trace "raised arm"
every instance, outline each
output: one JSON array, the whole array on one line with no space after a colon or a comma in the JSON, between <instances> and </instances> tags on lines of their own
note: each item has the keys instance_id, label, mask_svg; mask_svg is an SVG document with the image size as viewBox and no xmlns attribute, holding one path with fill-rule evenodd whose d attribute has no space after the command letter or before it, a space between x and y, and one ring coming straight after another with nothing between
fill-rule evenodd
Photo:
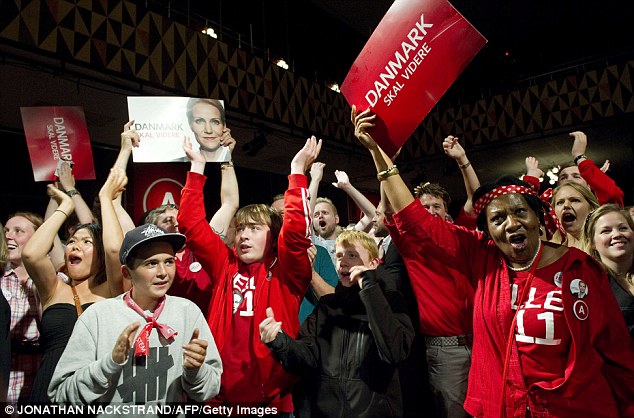
<instances>
[{"instance_id":1,"label":"raised arm","mask_svg":"<svg viewBox=\"0 0 634 418\"><path fill-rule=\"evenodd\" d=\"M464 206L464 212L473 217L473 205L472 198L475 191L480 186L480 182L472 164L468 159L465 151L458 141L459 138L450 135L443 141L443 147L445 154L455 160L459 167L462 175L467 195L467 199Z\"/></svg>"},{"instance_id":2,"label":"raised arm","mask_svg":"<svg viewBox=\"0 0 634 418\"><path fill-rule=\"evenodd\" d=\"M544 175L544 173L539 167L539 162L534 156L530 156L525 158L526 173L523 177L523 180L530 184L532 189L537 193L539 193L540 187L540 182Z\"/></svg>"},{"instance_id":3,"label":"raised arm","mask_svg":"<svg viewBox=\"0 0 634 418\"><path fill-rule=\"evenodd\" d=\"M119 153L112 169L123 170L124 174L126 171L130 156L134 147L138 147L140 143L140 138L137 131L133 128L134 120L127 122L124 126L123 132L121 134L121 144ZM113 203L115 212L116 214L123 234L135 228L135 225L129 214L122 205L122 193L119 193Z\"/></svg>"},{"instance_id":4,"label":"raised arm","mask_svg":"<svg viewBox=\"0 0 634 418\"><path fill-rule=\"evenodd\" d=\"M374 121L376 116L368 109L358 114L354 105L352 111L351 118L355 128L355 135L361 143L369 150L375 164L378 174L379 179L384 185L386 194L395 212L400 211L414 201L414 197L405 183L399 174L398 170L392 161L376 143L368 131L375 126Z\"/></svg>"},{"instance_id":5,"label":"raised arm","mask_svg":"<svg viewBox=\"0 0 634 418\"><path fill-rule=\"evenodd\" d=\"M112 297L116 296L125 292L131 287L131 281L124 281L119 258L119 253L123 240L123 232L115 209L114 200L119 197L124 190L127 183L127 177L124 170L117 168L112 168L106 181L99 192L103 232L103 242L105 254L106 275L109 289Z\"/></svg>"},{"instance_id":6,"label":"raised arm","mask_svg":"<svg viewBox=\"0 0 634 418\"><path fill-rule=\"evenodd\" d=\"M178 230L187 237L187 247L193 251L196 257L210 277L213 286L222 275L224 264L228 259L230 251L218 235L214 233L206 218L203 190L206 179L204 172L206 161L204 156L198 151L193 150L190 139L186 137L183 143L183 149L191 162L191 168L188 173L186 183L181 194L180 207L178 213Z\"/></svg>"},{"instance_id":7,"label":"raised arm","mask_svg":"<svg viewBox=\"0 0 634 418\"><path fill-rule=\"evenodd\" d=\"M71 197L75 206L75 213L77 216L79 223L84 224L95 222L95 218L90 208L85 201L82 196L76 188L75 181L70 164L65 162L60 165L58 173L60 189Z\"/></svg>"},{"instance_id":8,"label":"raised arm","mask_svg":"<svg viewBox=\"0 0 634 418\"><path fill-rule=\"evenodd\" d=\"M318 162L314 162L310 168L310 174L311 178L308 189L310 194L310 200L309 205L310 213L313 214L318 194L319 185L323 177L323 171L326 163Z\"/></svg>"},{"instance_id":9,"label":"raised arm","mask_svg":"<svg viewBox=\"0 0 634 418\"><path fill-rule=\"evenodd\" d=\"M46 307L55 293L57 286L62 282L58 279L55 267L47 254L53 243L55 237L59 229L67 218L74 210L74 204L71 197L50 183L47 190L50 196L52 196L58 204L58 208L54 212L35 232L25 246L22 252L22 259L25 267L29 275L32 279L38 291L40 298L42 307Z\"/></svg>"},{"instance_id":10,"label":"raised arm","mask_svg":"<svg viewBox=\"0 0 634 418\"><path fill-rule=\"evenodd\" d=\"M64 264L64 247L59 236L59 234L55 234L52 250L49 252L49 256L56 270L59 271L63 268ZM54 214L56 209L58 209L58 204L53 198L49 196L49 202L46 209L44 219L47 220Z\"/></svg>"},{"instance_id":11,"label":"raised arm","mask_svg":"<svg viewBox=\"0 0 634 418\"><path fill-rule=\"evenodd\" d=\"M212 217L210 221L210 225L215 232L228 244L227 240L233 241L232 237L227 236L231 222L239 206L239 191L238 184L233 161L220 163L221 171L221 186L220 195L221 205L217 212ZM231 135L231 130L225 127L220 141L220 145L228 147L231 156L236 143L235 139Z\"/></svg>"},{"instance_id":12,"label":"raised arm","mask_svg":"<svg viewBox=\"0 0 634 418\"><path fill-rule=\"evenodd\" d=\"M355 226L355 229L367 232L372 228L372 219L376 210L376 208L372 202L368 199L350 183L347 173L344 171L335 170L335 175L337 179L337 182L332 182L333 186L342 190L350 197L363 213L363 217L359 220Z\"/></svg>"},{"instance_id":13,"label":"raised arm","mask_svg":"<svg viewBox=\"0 0 634 418\"><path fill-rule=\"evenodd\" d=\"M624 206L623 197L624 199L624 193L616 184L612 178L611 178L598 167L585 154L587 146L587 137L584 132L576 131L569 134L574 138L571 154L574 162L578 167L580 174L588 184L592 191L595 193L600 204L610 203L614 203L622 207Z\"/></svg>"}]
</instances>

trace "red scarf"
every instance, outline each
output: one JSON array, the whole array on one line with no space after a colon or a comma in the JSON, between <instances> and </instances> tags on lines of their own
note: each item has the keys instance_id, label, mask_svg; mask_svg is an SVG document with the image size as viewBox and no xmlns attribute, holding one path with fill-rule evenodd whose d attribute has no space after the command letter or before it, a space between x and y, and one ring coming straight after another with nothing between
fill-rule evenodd
<instances>
[{"instance_id":1,"label":"red scarf","mask_svg":"<svg viewBox=\"0 0 634 418\"><path fill-rule=\"evenodd\" d=\"M135 342L135 357L143 356L147 356L149 352L149 337L153 328L156 327L159 333L166 339L172 339L177 333L173 328L165 324L161 324L156 321L161 313L165 305L165 295L161 298L155 310L153 315L146 314L136 303L131 296L132 288L124 294L123 299L126 305L142 316L147 322L143 327Z\"/></svg>"}]
</instances>

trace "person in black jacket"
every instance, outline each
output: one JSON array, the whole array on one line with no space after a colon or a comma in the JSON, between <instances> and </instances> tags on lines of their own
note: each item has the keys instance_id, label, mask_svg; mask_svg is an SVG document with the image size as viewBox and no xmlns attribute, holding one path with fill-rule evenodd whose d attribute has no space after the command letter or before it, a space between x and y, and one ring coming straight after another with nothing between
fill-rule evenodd
<instances>
[{"instance_id":1,"label":"person in black jacket","mask_svg":"<svg viewBox=\"0 0 634 418\"><path fill-rule=\"evenodd\" d=\"M401 417L403 413L401 390L396 365L408 357L414 334L406 303L401 293L391 287L385 288L383 280L377 276L375 269L379 263L377 246L372 237L362 231L346 230L339 235L336 242L336 266L340 280L333 294L322 296L315 310L302 325L296 340L281 331L281 323L276 321L272 309L267 308L267 317L260 325L260 337L287 370L313 380L314 388L311 398L311 417L350 417L371 418Z\"/></svg>"}]
</instances>

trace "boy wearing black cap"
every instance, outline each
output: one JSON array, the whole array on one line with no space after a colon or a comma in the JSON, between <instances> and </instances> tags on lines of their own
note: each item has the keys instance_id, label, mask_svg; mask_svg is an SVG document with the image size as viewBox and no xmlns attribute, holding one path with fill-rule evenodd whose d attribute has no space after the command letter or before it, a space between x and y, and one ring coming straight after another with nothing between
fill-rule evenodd
<instances>
[{"instance_id":1,"label":"boy wearing black cap","mask_svg":"<svg viewBox=\"0 0 634 418\"><path fill-rule=\"evenodd\" d=\"M219 391L222 366L217 348L204 316L198 307L189 300L166 295L175 275L174 254L185 244L185 237L177 233L167 233L155 225L146 224L129 231L125 237L119 254L124 278L132 280L132 289L123 294L96 304L79 318L66 348L57 366L49 388L49 396L54 402L78 404L128 404L159 405L172 402L183 402L185 394L196 401L204 402L216 395Z\"/></svg>"}]
</instances>

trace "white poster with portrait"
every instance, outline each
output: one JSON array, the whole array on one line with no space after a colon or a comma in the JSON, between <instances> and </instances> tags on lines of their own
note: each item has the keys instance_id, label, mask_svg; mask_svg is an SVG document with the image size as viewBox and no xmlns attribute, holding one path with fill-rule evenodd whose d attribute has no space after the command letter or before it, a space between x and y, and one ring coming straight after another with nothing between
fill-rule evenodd
<instances>
[{"instance_id":1,"label":"white poster with portrait","mask_svg":"<svg viewBox=\"0 0 634 418\"><path fill-rule=\"evenodd\" d=\"M229 161L231 157L228 148L220 145L220 140L225 129L225 114L223 101L215 99L163 96L135 96L127 98L129 115L130 120L134 120L133 128L138 132L140 139L140 146L133 149L133 162L176 162L189 161L182 147L184 138L189 136L194 150L200 150L208 162L218 162Z\"/></svg>"}]
</instances>

